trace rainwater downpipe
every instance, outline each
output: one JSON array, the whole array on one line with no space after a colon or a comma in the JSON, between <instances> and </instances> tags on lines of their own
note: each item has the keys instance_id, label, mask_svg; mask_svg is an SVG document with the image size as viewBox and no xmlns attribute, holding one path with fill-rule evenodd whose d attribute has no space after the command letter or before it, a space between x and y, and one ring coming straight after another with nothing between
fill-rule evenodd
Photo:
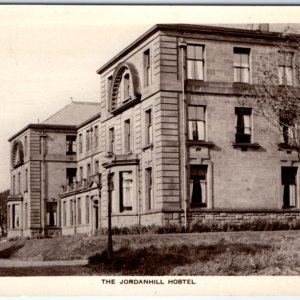
<instances>
[{"instance_id":1,"label":"rainwater downpipe","mask_svg":"<svg viewBox=\"0 0 300 300\"><path fill-rule=\"evenodd\" d=\"M187 201L187 167L186 134L186 109L185 88L185 50L187 46L187 44L181 37L179 44L179 48L181 48L181 66L182 92L182 97L181 101L182 105L182 110L181 110L183 115L182 122L182 143L183 175L183 195L184 215L184 225L186 229L187 227L187 206L188 208Z\"/></svg>"}]
</instances>

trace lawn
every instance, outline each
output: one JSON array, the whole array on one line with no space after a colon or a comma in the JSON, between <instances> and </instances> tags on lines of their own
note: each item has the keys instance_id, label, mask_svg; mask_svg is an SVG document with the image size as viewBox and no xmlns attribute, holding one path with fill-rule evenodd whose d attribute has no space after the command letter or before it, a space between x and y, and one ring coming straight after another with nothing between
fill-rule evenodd
<instances>
[{"instance_id":1,"label":"lawn","mask_svg":"<svg viewBox=\"0 0 300 300\"><path fill-rule=\"evenodd\" d=\"M0 244L0 258L5 258L23 260L61 260L84 259L89 258L90 264L86 266L18 268L5 269L0 267L0 275L5 276L53 275L57 276L64 275L205 275L300 275L300 231L295 231L233 232L226 232L169 234L121 235L113 237L114 251L114 258L112 262L108 262L105 254L106 236L96 236L90 237L82 236L8 241Z\"/></svg>"}]
</instances>

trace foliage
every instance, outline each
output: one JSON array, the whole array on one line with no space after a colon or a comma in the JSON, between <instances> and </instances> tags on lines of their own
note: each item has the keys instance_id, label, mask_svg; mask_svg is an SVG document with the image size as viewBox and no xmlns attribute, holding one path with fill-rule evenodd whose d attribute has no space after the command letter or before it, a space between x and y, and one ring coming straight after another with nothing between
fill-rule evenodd
<instances>
[{"instance_id":1,"label":"foliage","mask_svg":"<svg viewBox=\"0 0 300 300\"><path fill-rule=\"evenodd\" d=\"M9 190L6 190L0 193L0 228L2 236L4 236L6 235L7 223L7 210L6 201L9 194Z\"/></svg>"}]
</instances>

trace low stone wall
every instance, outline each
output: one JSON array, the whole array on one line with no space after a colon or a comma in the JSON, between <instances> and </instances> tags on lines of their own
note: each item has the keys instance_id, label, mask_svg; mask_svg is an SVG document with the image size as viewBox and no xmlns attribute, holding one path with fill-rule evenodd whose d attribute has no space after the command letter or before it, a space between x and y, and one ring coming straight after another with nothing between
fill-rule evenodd
<instances>
[{"instance_id":1,"label":"low stone wall","mask_svg":"<svg viewBox=\"0 0 300 300\"><path fill-rule=\"evenodd\" d=\"M190 223L198 221L202 223L213 223L221 225L227 223L237 224L241 224L247 222L251 222L256 220L273 221L287 222L291 222L295 220L300 220L300 210L294 211L273 210L271 211L188 211L188 223Z\"/></svg>"}]
</instances>

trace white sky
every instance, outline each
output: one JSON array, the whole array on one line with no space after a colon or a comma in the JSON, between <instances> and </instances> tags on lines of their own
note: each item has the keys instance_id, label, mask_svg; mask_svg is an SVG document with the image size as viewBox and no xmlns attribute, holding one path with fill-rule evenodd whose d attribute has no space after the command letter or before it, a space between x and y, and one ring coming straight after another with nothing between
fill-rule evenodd
<instances>
[{"instance_id":1,"label":"white sky","mask_svg":"<svg viewBox=\"0 0 300 300\"><path fill-rule=\"evenodd\" d=\"M70 96L76 101L100 101L100 79L95 71L121 50L150 28L157 23L191 23L196 24L219 23L299 22L298 18L300 11L300 7L253 7L161 6L58 6L0 5L0 119L1 123L0 132L0 191L9 188L9 172L10 158L8 138L28 124L41 122L66 105L70 103Z\"/></svg>"}]
</instances>

